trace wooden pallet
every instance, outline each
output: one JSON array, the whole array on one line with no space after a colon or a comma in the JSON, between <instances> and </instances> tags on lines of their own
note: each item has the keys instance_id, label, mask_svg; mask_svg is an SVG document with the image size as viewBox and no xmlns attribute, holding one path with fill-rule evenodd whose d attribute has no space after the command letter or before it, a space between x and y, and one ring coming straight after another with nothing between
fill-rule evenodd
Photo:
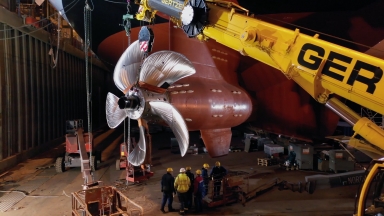
<instances>
[{"instance_id":1,"label":"wooden pallet","mask_svg":"<svg viewBox=\"0 0 384 216\"><path fill-rule=\"evenodd\" d=\"M260 158L256 159L258 160L258 165L265 166L270 166L278 164L277 159L265 158Z\"/></svg>"}]
</instances>

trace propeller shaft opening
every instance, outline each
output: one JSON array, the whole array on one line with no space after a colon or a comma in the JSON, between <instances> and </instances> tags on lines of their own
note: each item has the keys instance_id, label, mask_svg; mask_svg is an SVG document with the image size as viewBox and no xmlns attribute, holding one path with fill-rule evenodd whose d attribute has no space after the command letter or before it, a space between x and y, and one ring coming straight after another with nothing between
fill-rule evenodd
<instances>
[{"instance_id":1,"label":"propeller shaft opening","mask_svg":"<svg viewBox=\"0 0 384 216\"><path fill-rule=\"evenodd\" d=\"M138 97L136 96L127 96L129 97L124 96L119 99L118 104L120 109L135 109L140 105L140 101Z\"/></svg>"}]
</instances>

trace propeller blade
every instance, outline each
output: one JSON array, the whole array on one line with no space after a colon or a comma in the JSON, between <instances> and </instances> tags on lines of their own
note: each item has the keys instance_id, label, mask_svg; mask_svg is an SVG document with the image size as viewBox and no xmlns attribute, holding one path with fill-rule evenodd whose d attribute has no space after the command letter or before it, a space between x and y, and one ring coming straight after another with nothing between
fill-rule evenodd
<instances>
[{"instance_id":1,"label":"propeller blade","mask_svg":"<svg viewBox=\"0 0 384 216\"><path fill-rule=\"evenodd\" d=\"M141 66L144 54L140 49L139 41L135 41L127 48L118 61L115 67L113 77L114 82L118 89L126 94L129 89L135 84L138 78L139 71Z\"/></svg>"},{"instance_id":2,"label":"propeller blade","mask_svg":"<svg viewBox=\"0 0 384 216\"><path fill-rule=\"evenodd\" d=\"M164 102L149 102L151 109L152 113L159 116L164 120L165 120L172 130L179 144L180 151L181 153L181 157L185 155L189 145L189 135L187 127L185 122L181 115L171 104Z\"/></svg>"},{"instance_id":3,"label":"propeller blade","mask_svg":"<svg viewBox=\"0 0 384 216\"><path fill-rule=\"evenodd\" d=\"M142 119L138 119L140 133L140 137L139 141L132 152L130 153L129 154L128 161L134 166L139 166L144 162L146 154L146 143L145 126L144 126L142 121L145 121Z\"/></svg>"},{"instance_id":4,"label":"propeller blade","mask_svg":"<svg viewBox=\"0 0 384 216\"><path fill-rule=\"evenodd\" d=\"M107 95L106 104L106 117L108 125L111 128L115 128L126 118L126 114L124 110L120 109L118 106L118 102L119 98L113 94L109 92Z\"/></svg>"},{"instance_id":5,"label":"propeller blade","mask_svg":"<svg viewBox=\"0 0 384 216\"><path fill-rule=\"evenodd\" d=\"M170 86L175 82L183 78L194 74L196 71L192 63L182 54L171 51L160 51L148 56L144 61L140 73L139 81L155 86L160 87L167 82Z\"/></svg>"}]
</instances>

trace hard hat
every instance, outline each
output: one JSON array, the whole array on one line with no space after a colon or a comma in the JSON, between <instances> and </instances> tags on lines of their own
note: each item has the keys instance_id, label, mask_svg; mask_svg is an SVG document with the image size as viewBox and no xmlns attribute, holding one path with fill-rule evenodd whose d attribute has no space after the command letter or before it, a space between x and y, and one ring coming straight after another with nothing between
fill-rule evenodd
<instances>
[{"instance_id":1,"label":"hard hat","mask_svg":"<svg viewBox=\"0 0 384 216\"><path fill-rule=\"evenodd\" d=\"M173 169L171 168L167 168L167 172L173 172Z\"/></svg>"},{"instance_id":2,"label":"hard hat","mask_svg":"<svg viewBox=\"0 0 384 216\"><path fill-rule=\"evenodd\" d=\"M187 168L186 166L186 169L187 171L192 169L191 168L189 165Z\"/></svg>"},{"instance_id":3,"label":"hard hat","mask_svg":"<svg viewBox=\"0 0 384 216\"><path fill-rule=\"evenodd\" d=\"M201 170L197 169L199 170L196 170L196 174L199 175L201 175L202 171L201 173Z\"/></svg>"},{"instance_id":4,"label":"hard hat","mask_svg":"<svg viewBox=\"0 0 384 216\"><path fill-rule=\"evenodd\" d=\"M220 166L221 165L219 161L216 161L215 164L215 166Z\"/></svg>"},{"instance_id":5,"label":"hard hat","mask_svg":"<svg viewBox=\"0 0 384 216\"><path fill-rule=\"evenodd\" d=\"M209 168L209 164L206 163L202 166L205 168Z\"/></svg>"},{"instance_id":6,"label":"hard hat","mask_svg":"<svg viewBox=\"0 0 384 216\"><path fill-rule=\"evenodd\" d=\"M182 173L186 171L185 168L181 168L180 171L180 173Z\"/></svg>"}]
</instances>

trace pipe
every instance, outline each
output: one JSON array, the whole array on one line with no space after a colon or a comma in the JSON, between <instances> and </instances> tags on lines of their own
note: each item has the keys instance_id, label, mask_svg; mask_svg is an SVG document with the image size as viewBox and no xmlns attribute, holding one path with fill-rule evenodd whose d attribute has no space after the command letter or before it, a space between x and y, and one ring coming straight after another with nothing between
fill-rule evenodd
<instances>
[{"instance_id":1,"label":"pipe","mask_svg":"<svg viewBox=\"0 0 384 216\"><path fill-rule=\"evenodd\" d=\"M344 120L352 126L354 126L361 117L358 114L348 107L346 105L336 98L331 98L330 101L329 99L325 105L325 106L332 110L334 112Z\"/></svg>"},{"instance_id":2,"label":"pipe","mask_svg":"<svg viewBox=\"0 0 384 216\"><path fill-rule=\"evenodd\" d=\"M167 1L161 0L148 0L148 5L151 9L159 11L173 17L178 18L179 18L183 8L184 8L184 1L180 0Z\"/></svg>"}]
</instances>

